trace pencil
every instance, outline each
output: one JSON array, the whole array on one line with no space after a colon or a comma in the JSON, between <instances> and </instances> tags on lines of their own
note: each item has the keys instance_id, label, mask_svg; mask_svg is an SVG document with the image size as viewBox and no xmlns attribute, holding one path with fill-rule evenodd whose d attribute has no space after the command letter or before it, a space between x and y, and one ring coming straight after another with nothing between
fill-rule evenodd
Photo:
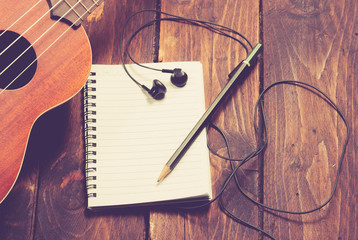
<instances>
[{"instance_id":1,"label":"pencil","mask_svg":"<svg viewBox=\"0 0 358 240\"><path fill-rule=\"evenodd\" d=\"M240 74L247 68L251 66L251 61L255 59L262 47L262 44L258 43L249 54L246 59L235 68L233 72L229 74L229 78L230 78L228 82L202 116L197 123L184 140L168 161L163 168L158 178L157 182L160 182L169 175L176 166L182 157L189 148L193 142L200 133L205 125L207 121L216 110L225 96L229 91L234 84L239 78Z\"/></svg>"}]
</instances>

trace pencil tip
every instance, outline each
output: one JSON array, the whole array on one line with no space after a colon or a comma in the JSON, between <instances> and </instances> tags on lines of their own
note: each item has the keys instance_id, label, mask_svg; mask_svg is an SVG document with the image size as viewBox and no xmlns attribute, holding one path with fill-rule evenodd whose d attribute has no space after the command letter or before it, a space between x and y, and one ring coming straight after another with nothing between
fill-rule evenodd
<instances>
[{"instance_id":1,"label":"pencil tip","mask_svg":"<svg viewBox=\"0 0 358 240\"><path fill-rule=\"evenodd\" d=\"M171 172L170 168L166 165L165 165L160 174L160 175L157 180L157 183L159 183L164 180L165 177Z\"/></svg>"}]
</instances>

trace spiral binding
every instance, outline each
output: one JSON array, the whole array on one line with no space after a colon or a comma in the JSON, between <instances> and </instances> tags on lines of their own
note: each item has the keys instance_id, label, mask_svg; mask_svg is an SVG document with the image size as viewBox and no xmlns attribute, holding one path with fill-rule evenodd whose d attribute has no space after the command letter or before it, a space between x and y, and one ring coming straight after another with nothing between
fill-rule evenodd
<instances>
[{"instance_id":1,"label":"spiral binding","mask_svg":"<svg viewBox=\"0 0 358 240\"><path fill-rule=\"evenodd\" d=\"M95 157L97 153L96 150L97 146L96 139L96 117L95 119L96 111L96 103L94 102L97 96L93 93L97 90L95 89L96 80L91 78L91 76L95 76L97 74L94 72L90 72L90 77L84 87L84 137L85 147L86 169L86 179L87 197L97 197L96 189L97 187L96 181L97 181L96 171L97 171L96 167L97 161Z\"/></svg>"}]
</instances>

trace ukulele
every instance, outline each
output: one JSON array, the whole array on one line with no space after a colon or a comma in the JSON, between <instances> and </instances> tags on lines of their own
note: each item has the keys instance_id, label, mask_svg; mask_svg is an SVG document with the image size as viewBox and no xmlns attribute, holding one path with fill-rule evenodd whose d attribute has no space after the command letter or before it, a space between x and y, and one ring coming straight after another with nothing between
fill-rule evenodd
<instances>
[{"instance_id":1,"label":"ukulele","mask_svg":"<svg viewBox=\"0 0 358 240\"><path fill-rule=\"evenodd\" d=\"M13 186L19 174L25 153L28 140L33 124L40 115L72 98L75 94L79 92L85 83L90 71L92 58L90 44L84 29L80 26L83 20L101 4L104 0L19 0L15 1L7 0L0 0L0 124L0 203L4 200Z\"/></svg>"}]
</instances>

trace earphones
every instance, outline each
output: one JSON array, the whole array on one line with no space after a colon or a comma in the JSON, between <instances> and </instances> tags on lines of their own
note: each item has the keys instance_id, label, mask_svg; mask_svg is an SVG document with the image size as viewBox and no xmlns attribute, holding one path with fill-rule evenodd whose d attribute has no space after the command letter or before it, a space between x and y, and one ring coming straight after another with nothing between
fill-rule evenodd
<instances>
[{"instance_id":1,"label":"earphones","mask_svg":"<svg viewBox=\"0 0 358 240\"><path fill-rule=\"evenodd\" d=\"M188 80L188 76L181 68L167 69L158 69L149 67L138 63L133 59L129 53L128 49L131 42L136 35L143 29L153 24L157 21L161 21L163 19L156 19L158 20L151 21L143 25L134 32L130 37L126 45L126 52L130 59L136 64L144 68L151 69L151 70L160 71L164 73L171 73L170 80L173 85L180 88L185 86ZM124 59L123 55L122 48L120 48L120 53L122 62L124 69L129 77L141 88L149 94L152 98L156 100L160 100L164 98L167 90L165 86L162 82L157 79L153 79L153 83L151 88L139 83L128 71L124 63ZM124 25L121 36L121 46L123 42L123 34L126 26L131 18L141 12L137 12L127 19L126 23ZM148 10L151 11L156 11L154 10Z\"/></svg>"},{"instance_id":2,"label":"earphones","mask_svg":"<svg viewBox=\"0 0 358 240\"><path fill-rule=\"evenodd\" d=\"M164 84L160 81L158 79L154 79L152 87L150 89L144 85L143 85L139 83L135 80L134 81L154 99L156 100L160 100L164 98L167 90ZM179 68L176 68L172 70L170 69L163 69L162 72L167 73L172 73L171 77L170 77L172 84L176 86L177 87L183 87L185 86L187 82L188 76L183 70Z\"/></svg>"},{"instance_id":3,"label":"earphones","mask_svg":"<svg viewBox=\"0 0 358 240\"><path fill-rule=\"evenodd\" d=\"M151 89L147 88L145 85L141 85L141 86L144 90L148 92L148 94L156 100L160 100L164 98L167 90L165 86L162 82L157 79L155 79L154 81L153 79L153 84ZM170 77L172 84L178 87L182 87L185 86L188 78L187 74L181 69L180 68L176 68L172 70L168 69L163 69L162 72L168 73L172 73L171 77Z\"/></svg>"},{"instance_id":4,"label":"earphones","mask_svg":"<svg viewBox=\"0 0 358 240\"><path fill-rule=\"evenodd\" d=\"M229 32L238 35L246 41L252 49L252 44L241 34L230 28L217 24L209 22L177 16L163 12L155 10L148 9L146 10L138 11L131 15L126 21L123 27L120 38L120 46L123 46L124 31L129 21L136 15L145 12L153 12L157 14L163 14L170 17L159 18L149 21L141 26L136 30L133 33L129 38L125 46L125 52L130 59L137 65L151 70L160 71L164 73L171 73L170 79L172 84L177 87L183 87L187 84L188 76L181 68L167 69L158 69L149 67L141 64L135 61L131 56L129 51L129 47L131 42L138 33L145 28L157 23L161 21L169 21L189 24L206 28L211 31L222 35L232 39L240 43L245 49L247 53L249 52L248 48L243 42L225 32ZM125 65L124 61L124 57L122 47L120 47L120 55L122 62L123 67L126 73L138 86L149 94L152 98L156 100L160 100L164 98L167 90L165 86L162 82L157 79L153 80L152 88L149 88L138 81L130 74Z\"/></svg>"}]
</instances>

